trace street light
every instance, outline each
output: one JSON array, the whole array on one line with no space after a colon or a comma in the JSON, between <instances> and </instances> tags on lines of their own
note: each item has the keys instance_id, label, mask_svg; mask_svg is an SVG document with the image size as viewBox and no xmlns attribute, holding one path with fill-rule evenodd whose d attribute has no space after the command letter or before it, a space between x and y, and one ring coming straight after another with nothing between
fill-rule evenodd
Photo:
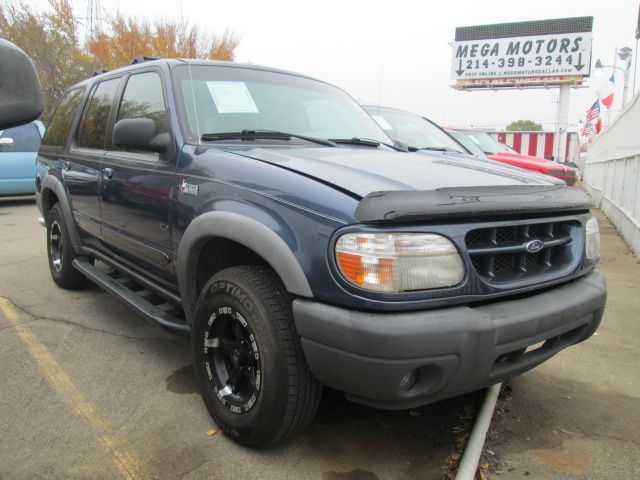
<instances>
[{"instance_id":1,"label":"street light","mask_svg":"<svg viewBox=\"0 0 640 480\"><path fill-rule=\"evenodd\" d=\"M621 61L626 61L626 69L619 67L616 65L603 65L600 59L596 59L595 68L596 72L602 72L602 69L606 67L621 70L624 76L624 82L622 104L623 108L627 102L629 77L631 68L632 56L632 49L628 47L624 47L616 51L618 59L619 57Z\"/></svg>"}]
</instances>

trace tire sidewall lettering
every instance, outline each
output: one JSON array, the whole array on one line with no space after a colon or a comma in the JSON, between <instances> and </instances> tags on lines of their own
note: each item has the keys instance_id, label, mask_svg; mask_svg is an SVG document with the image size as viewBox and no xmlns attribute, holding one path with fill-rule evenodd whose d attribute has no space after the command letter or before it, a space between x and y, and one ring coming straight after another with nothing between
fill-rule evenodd
<instances>
[{"instance_id":1,"label":"tire sidewall lettering","mask_svg":"<svg viewBox=\"0 0 640 480\"><path fill-rule=\"evenodd\" d=\"M248 294L241 288L234 283L223 281L218 281L211 284L209 291L210 295L222 294L222 293L230 296L240 303L247 313L252 313L255 309L254 303L249 298Z\"/></svg>"}]
</instances>

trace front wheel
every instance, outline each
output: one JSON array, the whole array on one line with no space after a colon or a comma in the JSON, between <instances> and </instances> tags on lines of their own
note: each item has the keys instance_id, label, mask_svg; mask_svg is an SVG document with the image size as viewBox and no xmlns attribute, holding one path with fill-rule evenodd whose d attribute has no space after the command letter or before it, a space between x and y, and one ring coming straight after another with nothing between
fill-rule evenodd
<instances>
[{"instance_id":1,"label":"front wheel","mask_svg":"<svg viewBox=\"0 0 640 480\"><path fill-rule=\"evenodd\" d=\"M62 288L67 289L75 289L85 285L88 280L77 270L72 265L73 260L76 256L68 231L60 204L56 202L47 215L47 247L49 266L52 278L55 283Z\"/></svg>"},{"instance_id":2,"label":"front wheel","mask_svg":"<svg viewBox=\"0 0 640 480\"><path fill-rule=\"evenodd\" d=\"M192 346L196 375L207 409L217 424L226 434L239 443L255 447L268 447L284 441L300 433L313 419L320 399L321 387L310 371L305 360L299 338L295 330L289 297L280 280L271 270L261 266L240 266L226 269L214 275L204 287L197 302L192 333Z\"/></svg>"}]
</instances>

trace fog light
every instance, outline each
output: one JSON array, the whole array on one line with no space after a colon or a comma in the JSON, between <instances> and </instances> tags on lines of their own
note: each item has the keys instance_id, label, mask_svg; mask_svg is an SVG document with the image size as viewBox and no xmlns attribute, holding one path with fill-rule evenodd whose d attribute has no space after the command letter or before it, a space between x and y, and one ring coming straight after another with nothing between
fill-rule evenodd
<instances>
[{"instance_id":1,"label":"fog light","mask_svg":"<svg viewBox=\"0 0 640 480\"><path fill-rule=\"evenodd\" d=\"M418 378L418 371L414 369L403 377L400 382L398 388L403 391L408 391L415 386Z\"/></svg>"}]
</instances>

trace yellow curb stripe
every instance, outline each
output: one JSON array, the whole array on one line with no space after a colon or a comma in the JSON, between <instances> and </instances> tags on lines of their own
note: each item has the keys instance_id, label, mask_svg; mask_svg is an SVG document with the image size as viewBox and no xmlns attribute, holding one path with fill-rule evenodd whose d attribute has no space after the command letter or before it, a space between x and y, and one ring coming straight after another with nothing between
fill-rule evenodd
<instances>
[{"instance_id":1,"label":"yellow curb stripe","mask_svg":"<svg viewBox=\"0 0 640 480\"><path fill-rule=\"evenodd\" d=\"M136 480L144 478L142 474L141 462L130 452L126 448L126 440L115 432L113 427L102 417L94 406L88 401L61 367L53 355L43 343L38 340L33 331L29 326L20 322L20 315L16 308L6 298L0 297L0 310L5 318L13 325L17 334L38 366L41 372L53 389L74 415L85 421L89 426L96 439L97 443L111 454L114 463L124 478L128 480Z\"/></svg>"}]
</instances>

